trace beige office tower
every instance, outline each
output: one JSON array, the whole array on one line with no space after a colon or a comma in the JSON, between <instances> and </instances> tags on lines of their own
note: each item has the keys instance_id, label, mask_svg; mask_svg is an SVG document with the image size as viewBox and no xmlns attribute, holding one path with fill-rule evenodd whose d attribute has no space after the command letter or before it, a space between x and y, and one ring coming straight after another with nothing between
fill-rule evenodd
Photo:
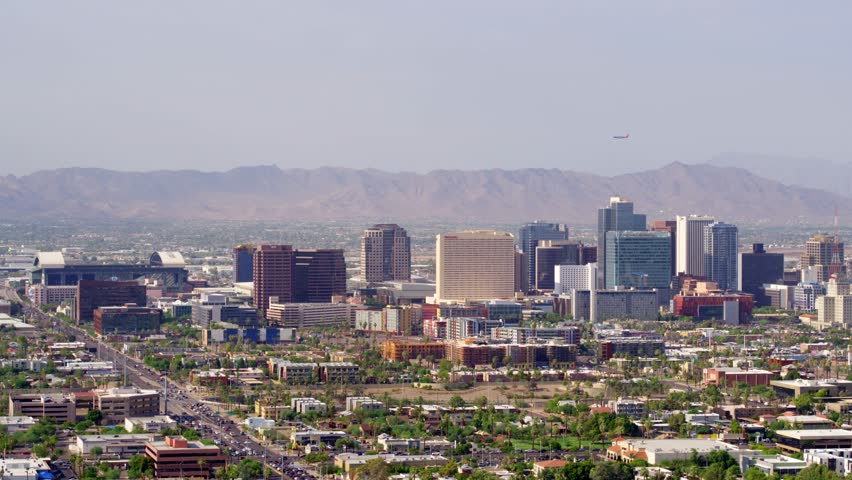
<instances>
[{"instance_id":1,"label":"beige office tower","mask_svg":"<svg viewBox=\"0 0 852 480\"><path fill-rule=\"evenodd\" d=\"M391 281L409 282L411 277L411 252L410 239L405 229L395 224L379 224L365 230L364 235L361 240L361 273L362 281L370 284Z\"/></svg>"},{"instance_id":2,"label":"beige office tower","mask_svg":"<svg viewBox=\"0 0 852 480\"><path fill-rule=\"evenodd\" d=\"M515 257L514 236L508 232L488 231L466 231L436 235L436 300L447 302L460 302L469 300L513 299L515 282Z\"/></svg>"}]
</instances>

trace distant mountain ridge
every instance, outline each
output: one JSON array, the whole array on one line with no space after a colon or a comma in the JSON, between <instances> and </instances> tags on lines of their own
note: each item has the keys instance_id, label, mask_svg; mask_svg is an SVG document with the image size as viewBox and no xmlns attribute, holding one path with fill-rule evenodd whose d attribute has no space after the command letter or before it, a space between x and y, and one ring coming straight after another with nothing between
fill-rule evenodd
<instances>
[{"instance_id":1,"label":"distant mountain ridge","mask_svg":"<svg viewBox=\"0 0 852 480\"><path fill-rule=\"evenodd\" d=\"M420 219L518 221L540 218L587 224L596 222L596 209L606 205L610 196L623 195L635 201L637 211L646 213L649 219L670 218L677 214L708 213L729 221L747 221L773 225L796 224L828 224L835 205L851 201L848 197L824 191L788 185L763 178L740 168L674 163L657 169L610 177L553 169L436 170L425 174L326 167L311 169L281 169L275 166L240 167L225 172L173 171L129 172L84 168L71 168L41 171L25 176L0 176L0 218L13 219L20 216L78 218L140 218L276 220L379 218L397 221Z\"/></svg>"},{"instance_id":2,"label":"distant mountain ridge","mask_svg":"<svg viewBox=\"0 0 852 480\"><path fill-rule=\"evenodd\" d=\"M716 166L744 168L758 175L787 184L824 190L845 196L849 194L852 181L852 162L841 162L817 158L804 158L785 156L753 154L729 152L714 156L708 163Z\"/></svg>"}]
</instances>

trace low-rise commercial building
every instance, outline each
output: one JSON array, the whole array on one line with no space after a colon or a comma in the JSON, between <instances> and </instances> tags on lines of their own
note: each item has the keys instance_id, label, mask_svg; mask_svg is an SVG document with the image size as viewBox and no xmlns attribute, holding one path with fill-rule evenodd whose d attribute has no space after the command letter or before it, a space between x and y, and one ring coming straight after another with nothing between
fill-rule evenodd
<instances>
[{"instance_id":1,"label":"low-rise commercial building","mask_svg":"<svg viewBox=\"0 0 852 480\"><path fill-rule=\"evenodd\" d=\"M840 476L842 478L852 474L852 448L834 448L830 449L805 449L803 455L803 461L809 465L815 464L819 465L823 465Z\"/></svg>"},{"instance_id":2,"label":"low-rise commercial building","mask_svg":"<svg viewBox=\"0 0 852 480\"><path fill-rule=\"evenodd\" d=\"M72 397L62 394L13 394L9 394L9 416L29 416L37 419L42 418L49 418L58 424L66 422L74 422L76 419L76 406Z\"/></svg>"},{"instance_id":3,"label":"low-rise commercial building","mask_svg":"<svg viewBox=\"0 0 852 480\"><path fill-rule=\"evenodd\" d=\"M144 452L146 443L151 439L151 434L113 434L109 435L77 435L74 446L76 453L83 455L90 455L93 448L99 448L102 453L108 455L115 455L121 457L127 457Z\"/></svg>"},{"instance_id":4,"label":"low-rise commercial building","mask_svg":"<svg viewBox=\"0 0 852 480\"><path fill-rule=\"evenodd\" d=\"M770 385L779 396L786 397L792 397L799 396L806 393L817 393L824 390L829 397L837 396L842 393L847 393L852 391L852 381L836 380L827 381L819 380L796 379L794 380L771 380Z\"/></svg>"},{"instance_id":5,"label":"low-rise commercial building","mask_svg":"<svg viewBox=\"0 0 852 480\"><path fill-rule=\"evenodd\" d=\"M34 417L28 416L0 416L0 428L5 428L6 433L12 434L20 431L24 431L35 425L37 421Z\"/></svg>"},{"instance_id":6,"label":"low-rise commercial building","mask_svg":"<svg viewBox=\"0 0 852 480\"><path fill-rule=\"evenodd\" d=\"M776 447L783 452L798 454L803 452L806 449L825 449L852 448L852 431L837 429L815 429L811 430L780 430L776 431Z\"/></svg>"},{"instance_id":7,"label":"low-rise commercial building","mask_svg":"<svg viewBox=\"0 0 852 480\"><path fill-rule=\"evenodd\" d=\"M748 450L740 452L736 456L739 460L739 465L742 471L746 471L751 468L754 468L768 476L784 476L788 475L793 476L808 466L808 462L785 455L777 454L765 454L761 451Z\"/></svg>"},{"instance_id":8,"label":"low-rise commercial building","mask_svg":"<svg viewBox=\"0 0 852 480\"><path fill-rule=\"evenodd\" d=\"M51 474L51 468L46 459L22 458L0 458L0 470L3 480L27 480L46 479L53 478Z\"/></svg>"},{"instance_id":9,"label":"low-rise commercial building","mask_svg":"<svg viewBox=\"0 0 852 480\"><path fill-rule=\"evenodd\" d=\"M438 455L410 455L388 454L379 454L367 455L347 453L344 453L335 455L335 465L348 473L353 471L371 460L380 459L391 465L426 468L427 467L443 466L448 462L448 458Z\"/></svg>"},{"instance_id":10,"label":"low-rise commercial building","mask_svg":"<svg viewBox=\"0 0 852 480\"><path fill-rule=\"evenodd\" d=\"M117 388L98 389L94 390L94 407L102 412L105 421L122 421L127 417L139 417L160 415L160 392L155 390L145 390L134 387L115 387Z\"/></svg>"},{"instance_id":11,"label":"low-rise commercial building","mask_svg":"<svg viewBox=\"0 0 852 480\"><path fill-rule=\"evenodd\" d=\"M370 397L347 397L345 402L347 411L353 412L359 409L366 411L377 411L384 410L385 406L383 402L374 399Z\"/></svg>"},{"instance_id":12,"label":"low-rise commercial building","mask_svg":"<svg viewBox=\"0 0 852 480\"><path fill-rule=\"evenodd\" d=\"M149 335L159 333L160 324L162 320L162 311L158 309L132 305L123 306L103 306L93 309L93 329L99 335Z\"/></svg>"},{"instance_id":13,"label":"low-rise commercial building","mask_svg":"<svg viewBox=\"0 0 852 480\"><path fill-rule=\"evenodd\" d=\"M736 367L730 368L716 367L718 368L707 368L703 370L704 383L708 385L713 385L729 387L733 387L741 384L745 384L751 387L758 386L768 386L773 376L772 372L764 370L744 370Z\"/></svg>"},{"instance_id":14,"label":"low-rise commercial building","mask_svg":"<svg viewBox=\"0 0 852 480\"><path fill-rule=\"evenodd\" d=\"M294 342L296 339L296 329L292 328L240 328L235 325L224 328L220 328L206 329L202 330L202 344L205 346L224 343L241 343L264 344L272 345L284 342Z\"/></svg>"},{"instance_id":15,"label":"low-rise commercial building","mask_svg":"<svg viewBox=\"0 0 852 480\"><path fill-rule=\"evenodd\" d=\"M713 451L722 450L733 450L733 445L711 439L667 439L663 440L651 439L627 438L629 439L617 439L612 442L612 446L607 449L607 458L614 461L631 462L635 460L645 460L650 465L658 465L663 462L681 460L687 460L691 455L696 454L700 456L705 456Z\"/></svg>"},{"instance_id":16,"label":"low-rise commercial building","mask_svg":"<svg viewBox=\"0 0 852 480\"><path fill-rule=\"evenodd\" d=\"M154 477L159 478L210 478L217 468L224 468L226 461L226 456L218 447L205 445L199 441L188 441L182 437L167 436L162 440L150 441L146 444L145 453L153 461L154 469Z\"/></svg>"},{"instance_id":17,"label":"low-rise commercial building","mask_svg":"<svg viewBox=\"0 0 852 480\"><path fill-rule=\"evenodd\" d=\"M332 445L339 439L348 437L346 433L342 431L312 430L308 430L304 431L296 431L292 432L290 438L293 445L298 446L319 446L319 444Z\"/></svg>"},{"instance_id":18,"label":"low-rise commercial building","mask_svg":"<svg viewBox=\"0 0 852 480\"><path fill-rule=\"evenodd\" d=\"M139 432L156 433L168 428L177 428L177 422L172 417L165 415L154 415L156 416L134 417L125 417L124 429L129 432Z\"/></svg>"},{"instance_id":19,"label":"low-rise commercial building","mask_svg":"<svg viewBox=\"0 0 852 480\"><path fill-rule=\"evenodd\" d=\"M775 417L775 420L786 423L790 427L797 429L807 430L830 429L835 427L835 423L831 420L825 417L816 415L796 415L786 414Z\"/></svg>"}]
</instances>

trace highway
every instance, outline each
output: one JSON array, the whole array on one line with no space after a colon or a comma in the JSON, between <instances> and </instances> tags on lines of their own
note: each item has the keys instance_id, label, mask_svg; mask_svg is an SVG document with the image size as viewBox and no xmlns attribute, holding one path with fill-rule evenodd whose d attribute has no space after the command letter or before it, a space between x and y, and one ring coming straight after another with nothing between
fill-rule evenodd
<instances>
[{"instance_id":1,"label":"highway","mask_svg":"<svg viewBox=\"0 0 852 480\"><path fill-rule=\"evenodd\" d=\"M43 326L67 335L73 335L79 341L85 341L87 346L96 348L102 360L113 361L116 372L122 375L126 374L128 384L143 388L160 390L162 394L164 413L171 415L185 426L198 430L202 437L212 439L229 454L229 463L235 463L244 458L250 458L261 462L280 475L282 480L309 480L315 478L298 466L292 464L282 452L261 444L245 433L225 413L212 410L191 392L164 375L149 368L130 356L95 338L90 337L86 331L39 310L28 303L22 303L24 312L28 318L35 319Z\"/></svg>"}]
</instances>

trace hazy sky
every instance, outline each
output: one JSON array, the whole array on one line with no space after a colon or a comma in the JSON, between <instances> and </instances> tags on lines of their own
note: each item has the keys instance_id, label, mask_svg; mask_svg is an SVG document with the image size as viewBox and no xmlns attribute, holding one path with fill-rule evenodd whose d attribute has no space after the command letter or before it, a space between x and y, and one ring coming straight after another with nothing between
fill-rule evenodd
<instances>
[{"instance_id":1,"label":"hazy sky","mask_svg":"<svg viewBox=\"0 0 852 480\"><path fill-rule=\"evenodd\" d=\"M76 1L44 2L22 0L0 2L0 175L64 166L93 166L135 170L187 168L218 171L241 165L276 164L284 168L329 165L405 170L553 167L611 174L644 169L673 161L701 162L720 152L733 151L852 160L852 3L848 1L587 1L316 1ZM630 133L629 141L612 141L611 135Z\"/></svg>"}]
</instances>

